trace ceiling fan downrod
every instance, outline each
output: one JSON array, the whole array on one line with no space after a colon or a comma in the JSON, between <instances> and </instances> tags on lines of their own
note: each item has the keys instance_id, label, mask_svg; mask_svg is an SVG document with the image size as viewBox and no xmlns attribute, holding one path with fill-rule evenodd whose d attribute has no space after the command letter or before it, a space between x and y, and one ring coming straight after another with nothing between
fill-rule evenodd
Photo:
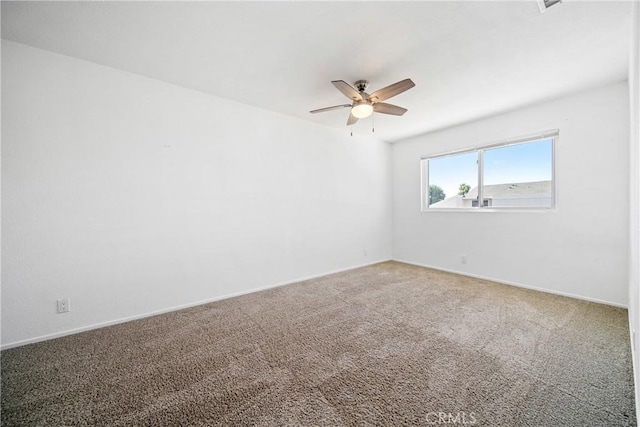
<instances>
[{"instance_id":1,"label":"ceiling fan downrod","mask_svg":"<svg viewBox=\"0 0 640 427\"><path fill-rule=\"evenodd\" d=\"M359 80L355 82L354 85L358 91L362 93L363 92L365 91L369 84L369 81L365 80Z\"/></svg>"}]
</instances>

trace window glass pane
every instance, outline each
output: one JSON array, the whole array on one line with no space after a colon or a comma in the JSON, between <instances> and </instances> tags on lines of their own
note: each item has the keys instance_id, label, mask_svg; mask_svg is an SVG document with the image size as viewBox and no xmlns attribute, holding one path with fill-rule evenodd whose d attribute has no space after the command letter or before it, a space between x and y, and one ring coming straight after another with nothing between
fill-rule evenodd
<instances>
[{"instance_id":1,"label":"window glass pane","mask_svg":"<svg viewBox=\"0 0 640 427\"><path fill-rule=\"evenodd\" d=\"M477 162L478 156L477 152L464 153L430 159L428 161L428 192L426 195L429 208L459 208L472 207L472 201L477 195L477 181L478 175Z\"/></svg>"},{"instance_id":2,"label":"window glass pane","mask_svg":"<svg viewBox=\"0 0 640 427\"><path fill-rule=\"evenodd\" d=\"M553 187L552 183L553 175L553 139L546 139L537 141L484 150L483 165L484 172L483 179L483 205L487 207L553 207Z\"/></svg>"}]
</instances>

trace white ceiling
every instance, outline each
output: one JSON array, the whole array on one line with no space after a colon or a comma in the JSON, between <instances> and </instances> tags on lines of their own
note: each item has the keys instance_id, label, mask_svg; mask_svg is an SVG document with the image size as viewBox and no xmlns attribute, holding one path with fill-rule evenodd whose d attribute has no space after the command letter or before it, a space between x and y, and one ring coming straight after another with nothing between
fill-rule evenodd
<instances>
[{"instance_id":1,"label":"white ceiling","mask_svg":"<svg viewBox=\"0 0 640 427\"><path fill-rule=\"evenodd\" d=\"M375 136L383 140L393 141L580 90L627 79L631 2L582 2L566 0L541 15L535 0L504 2L397 2L2 2L2 38L117 68L347 131L348 109L311 115L308 110L345 103L346 99L329 81L341 79L351 83L359 79L370 80L369 93L409 76L417 87L387 101L410 110L402 117L375 114ZM359 120L352 131L371 133L371 119Z\"/></svg>"}]
</instances>

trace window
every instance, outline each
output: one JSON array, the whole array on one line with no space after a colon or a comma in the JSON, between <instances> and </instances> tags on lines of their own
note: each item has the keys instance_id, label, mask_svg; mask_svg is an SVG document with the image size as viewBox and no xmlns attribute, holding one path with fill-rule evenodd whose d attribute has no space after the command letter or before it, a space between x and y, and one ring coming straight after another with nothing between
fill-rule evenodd
<instances>
[{"instance_id":1,"label":"window","mask_svg":"<svg viewBox=\"0 0 640 427\"><path fill-rule=\"evenodd\" d=\"M555 207L554 152L554 147L558 132L552 131L534 137L522 138L498 144L494 144L468 150L422 158L422 202L423 210L440 209L510 209L550 209Z\"/></svg>"},{"instance_id":2,"label":"window","mask_svg":"<svg viewBox=\"0 0 640 427\"><path fill-rule=\"evenodd\" d=\"M469 186L469 190L478 186L478 153L474 151L462 153L442 156L426 160L428 163L428 195L428 207L464 207L464 203L470 199L457 196L460 192L460 185L465 184Z\"/></svg>"}]
</instances>

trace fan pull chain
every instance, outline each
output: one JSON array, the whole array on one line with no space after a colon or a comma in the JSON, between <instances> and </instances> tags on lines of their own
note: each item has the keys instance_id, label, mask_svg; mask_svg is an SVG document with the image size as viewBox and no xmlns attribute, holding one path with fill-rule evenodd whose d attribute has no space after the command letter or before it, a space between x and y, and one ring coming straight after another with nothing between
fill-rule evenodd
<instances>
[{"instance_id":1,"label":"fan pull chain","mask_svg":"<svg viewBox=\"0 0 640 427\"><path fill-rule=\"evenodd\" d=\"M350 129L350 135L352 138L353 134L353 126L351 126Z\"/></svg>"},{"instance_id":2,"label":"fan pull chain","mask_svg":"<svg viewBox=\"0 0 640 427\"><path fill-rule=\"evenodd\" d=\"M374 118L374 114L371 115L372 119L372 133L376 132L375 131Z\"/></svg>"}]
</instances>

